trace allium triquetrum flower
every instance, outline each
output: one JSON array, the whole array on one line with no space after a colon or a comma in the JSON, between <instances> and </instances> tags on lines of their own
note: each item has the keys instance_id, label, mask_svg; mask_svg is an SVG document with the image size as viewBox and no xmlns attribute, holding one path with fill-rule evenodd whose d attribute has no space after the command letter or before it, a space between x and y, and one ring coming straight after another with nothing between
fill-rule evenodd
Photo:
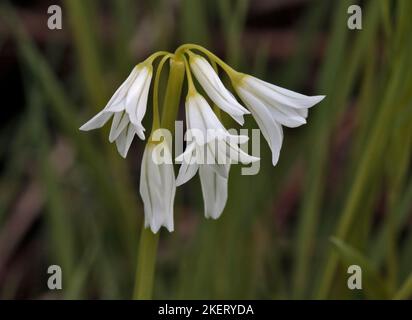
<instances>
[{"instance_id":1,"label":"allium triquetrum flower","mask_svg":"<svg viewBox=\"0 0 412 320\"><path fill-rule=\"evenodd\" d=\"M226 112L236 120L242 126L244 122L243 115L251 113L241 105L239 103L230 91L228 91L213 68L206 59L201 56L194 54L190 52L190 66L196 78L212 101L221 109Z\"/></svg>"},{"instance_id":2,"label":"allium triquetrum flower","mask_svg":"<svg viewBox=\"0 0 412 320\"><path fill-rule=\"evenodd\" d=\"M230 164L240 162L246 165L260 159L249 155L239 148L239 144L244 143L248 140L248 136L234 135L230 134L224 127L204 97L195 91L188 94L186 101L186 114L187 132L186 137L190 141L184 153L175 159L182 162L176 182L178 186L184 184L194 176L199 168L199 172L205 206L205 216L217 219L222 212L227 200L227 186Z\"/></svg>"},{"instance_id":3,"label":"allium triquetrum flower","mask_svg":"<svg viewBox=\"0 0 412 320\"><path fill-rule=\"evenodd\" d=\"M140 193L144 203L145 221L145 227L150 227L153 233L157 233L161 226L165 226L170 232L174 230L173 213L173 209L176 186L175 179L172 156L169 144L166 140L159 142L148 141L143 156L142 161L140 181Z\"/></svg>"},{"instance_id":4,"label":"allium triquetrum flower","mask_svg":"<svg viewBox=\"0 0 412 320\"><path fill-rule=\"evenodd\" d=\"M128 77L114 94L107 104L105 108L97 114L80 128L80 130L87 131L102 127L113 115L113 119L109 137L110 142L116 141L118 151L122 157L126 157L128 151L136 133L143 141L145 139L144 128L141 123L146 111L148 96L152 75L152 64L144 62L134 67L131 73Z\"/></svg>"},{"instance_id":5,"label":"allium triquetrum flower","mask_svg":"<svg viewBox=\"0 0 412 320\"><path fill-rule=\"evenodd\" d=\"M251 112L260 128L272 151L272 162L274 166L278 162L283 136L281 125L293 128L306 123L306 119L308 115L308 109L321 101L326 96L308 96L279 87L249 75L239 73L232 78L233 84L238 94Z\"/></svg>"}]
</instances>

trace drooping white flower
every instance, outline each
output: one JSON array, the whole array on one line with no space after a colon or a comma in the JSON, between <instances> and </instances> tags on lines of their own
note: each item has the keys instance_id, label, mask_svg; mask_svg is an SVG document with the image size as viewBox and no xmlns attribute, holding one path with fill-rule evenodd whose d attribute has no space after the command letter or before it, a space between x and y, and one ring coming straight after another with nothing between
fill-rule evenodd
<instances>
[{"instance_id":1,"label":"drooping white flower","mask_svg":"<svg viewBox=\"0 0 412 320\"><path fill-rule=\"evenodd\" d=\"M308 109L321 101L326 96L308 96L291 91L274 85L249 75L242 74L233 84L238 94L251 112L269 145L272 151L272 162L274 166L278 161L283 138L282 128L281 125L294 128L306 123L306 119L308 115Z\"/></svg>"},{"instance_id":2,"label":"drooping white flower","mask_svg":"<svg viewBox=\"0 0 412 320\"><path fill-rule=\"evenodd\" d=\"M189 141L185 151L175 159L182 163L176 182L177 186L184 184L194 176L199 171L205 205L205 217L218 218L222 212L227 199L227 184L230 164L240 162L247 165L260 159L249 155L242 150L238 145L247 142L248 137L240 135L232 135L226 130L215 114L206 100L199 93L188 96L186 103L186 115L187 131L186 136Z\"/></svg>"},{"instance_id":3,"label":"drooping white flower","mask_svg":"<svg viewBox=\"0 0 412 320\"><path fill-rule=\"evenodd\" d=\"M209 63L204 57L190 53L190 66L196 78L212 101L221 109L226 112L240 124L243 125L244 122L243 115L251 113L239 103L234 96L223 84L218 75Z\"/></svg>"},{"instance_id":4,"label":"drooping white flower","mask_svg":"<svg viewBox=\"0 0 412 320\"><path fill-rule=\"evenodd\" d=\"M165 140L158 143L148 142L144 151L142 161L140 181L140 193L144 204L145 220L145 226L151 228L152 232L157 233L161 226L166 227L170 232L174 230L173 215L173 207L176 188L175 177L172 156L168 143Z\"/></svg>"},{"instance_id":5,"label":"drooping white flower","mask_svg":"<svg viewBox=\"0 0 412 320\"><path fill-rule=\"evenodd\" d=\"M113 116L112 124L109 136L109 141L112 142L116 141L118 151L122 157L126 157L128 151L136 133L143 141L145 139L144 128L141 123L146 111L148 96L152 75L152 64L143 63L136 66L128 77L114 94L107 104L105 108L82 126L81 125L80 130L87 131L101 127Z\"/></svg>"}]
</instances>

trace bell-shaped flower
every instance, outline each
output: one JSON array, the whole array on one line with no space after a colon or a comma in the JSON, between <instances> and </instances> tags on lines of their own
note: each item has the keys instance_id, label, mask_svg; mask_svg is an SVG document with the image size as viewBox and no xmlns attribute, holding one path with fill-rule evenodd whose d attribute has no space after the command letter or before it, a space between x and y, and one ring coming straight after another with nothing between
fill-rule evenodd
<instances>
[{"instance_id":1,"label":"bell-shaped flower","mask_svg":"<svg viewBox=\"0 0 412 320\"><path fill-rule=\"evenodd\" d=\"M281 125L294 128L306 123L306 119L308 115L308 109L321 101L326 96L308 96L291 91L274 85L249 75L239 74L233 84L239 96L251 112L269 145L272 151L272 162L274 166L278 161L283 138L282 128Z\"/></svg>"},{"instance_id":2,"label":"bell-shaped flower","mask_svg":"<svg viewBox=\"0 0 412 320\"><path fill-rule=\"evenodd\" d=\"M227 113L240 124L243 125L244 122L243 115L251 113L239 103L234 96L223 84L218 75L213 68L205 58L196 54L190 53L190 66L197 80L210 98L218 107Z\"/></svg>"},{"instance_id":3,"label":"bell-shaped flower","mask_svg":"<svg viewBox=\"0 0 412 320\"><path fill-rule=\"evenodd\" d=\"M145 222L145 226L151 228L152 232L156 233L162 225L167 228L170 232L174 230L173 213L173 207L176 187L172 156L170 144L166 139L160 142L149 141L147 144L143 154L140 179L140 194L144 204Z\"/></svg>"},{"instance_id":4,"label":"bell-shaped flower","mask_svg":"<svg viewBox=\"0 0 412 320\"><path fill-rule=\"evenodd\" d=\"M187 128L186 139L190 141L187 146L185 151L175 159L182 163L176 182L178 186L184 184L194 176L199 170L205 207L205 217L218 218L222 212L227 199L227 186L230 164L239 162L243 164L248 164L259 160L259 158L251 156L244 152L238 145L248 141L248 136L236 135L230 134L224 127L215 114L206 100L199 93L188 96L186 103L186 118Z\"/></svg>"},{"instance_id":5,"label":"bell-shaped flower","mask_svg":"<svg viewBox=\"0 0 412 320\"><path fill-rule=\"evenodd\" d=\"M80 130L87 131L101 127L113 116L112 124L109 136L109 141L112 142L116 141L118 151L122 157L126 157L128 151L136 133L143 141L145 139L144 128L141 123L146 111L148 96L152 75L152 65L147 63L142 63L134 67L131 73L110 99L105 108L82 126L81 125Z\"/></svg>"}]
</instances>

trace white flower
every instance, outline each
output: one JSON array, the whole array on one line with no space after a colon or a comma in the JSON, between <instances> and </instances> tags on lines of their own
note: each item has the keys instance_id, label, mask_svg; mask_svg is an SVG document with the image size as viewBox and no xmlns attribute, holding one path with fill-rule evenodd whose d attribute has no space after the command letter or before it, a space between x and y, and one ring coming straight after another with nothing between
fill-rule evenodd
<instances>
[{"instance_id":1,"label":"white flower","mask_svg":"<svg viewBox=\"0 0 412 320\"><path fill-rule=\"evenodd\" d=\"M278 161L283 138L282 125L289 127L297 127L306 123L306 119L308 115L308 109L321 101L326 96L306 96L274 85L249 75L242 75L233 84L238 94L251 112L260 128L272 151L272 162L274 166Z\"/></svg>"},{"instance_id":2,"label":"white flower","mask_svg":"<svg viewBox=\"0 0 412 320\"><path fill-rule=\"evenodd\" d=\"M212 101L221 109L226 112L240 124L243 125L244 122L243 115L251 113L241 105L239 103L231 92L226 89L218 75L213 68L204 57L190 53L190 66L196 78Z\"/></svg>"},{"instance_id":3,"label":"white flower","mask_svg":"<svg viewBox=\"0 0 412 320\"><path fill-rule=\"evenodd\" d=\"M126 157L128 151L136 133L143 141L145 139L144 132L144 128L141 123L146 111L148 95L152 76L152 66L147 64L140 64L135 67L127 78L114 94L107 104L106 107L81 127L80 130L87 131L102 127L113 115L113 119L109 137L110 142L116 141L118 151L122 157Z\"/></svg>"},{"instance_id":4,"label":"white flower","mask_svg":"<svg viewBox=\"0 0 412 320\"><path fill-rule=\"evenodd\" d=\"M248 140L248 136L232 135L226 130L213 111L208 103L199 93L188 96L186 103L187 139L191 141L187 146L185 151L175 159L182 162L176 182L177 186L184 184L194 176L199 171L205 205L205 217L218 218L222 212L227 199L227 183L230 166L230 164L239 162L246 164L260 160L257 158L249 155L239 148L239 144L244 143Z\"/></svg>"},{"instance_id":5,"label":"white flower","mask_svg":"<svg viewBox=\"0 0 412 320\"><path fill-rule=\"evenodd\" d=\"M145 149L142 160L140 183L140 193L144 203L145 221L145 226L150 227L153 233L157 233L161 226L165 226L170 232L174 230L173 215L173 206L176 188L174 170L170 148L165 140L158 143L148 142Z\"/></svg>"}]
</instances>

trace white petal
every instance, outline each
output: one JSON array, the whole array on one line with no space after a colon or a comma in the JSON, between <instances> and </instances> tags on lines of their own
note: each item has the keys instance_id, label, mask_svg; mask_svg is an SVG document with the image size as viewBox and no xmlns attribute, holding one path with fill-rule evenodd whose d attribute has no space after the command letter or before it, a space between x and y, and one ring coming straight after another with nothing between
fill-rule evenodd
<instances>
[{"instance_id":1,"label":"white petal","mask_svg":"<svg viewBox=\"0 0 412 320\"><path fill-rule=\"evenodd\" d=\"M271 106L265 103L267 107L268 111L272 114L273 119L283 125L292 128L298 127L304 124L306 124L306 118L301 115L299 111L303 111L308 109L294 109L289 107L277 106L279 107L273 106ZM265 101L261 100L264 102L267 102Z\"/></svg>"},{"instance_id":2,"label":"white petal","mask_svg":"<svg viewBox=\"0 0 412 320\"><path fill-rule=\"evenodd\" d=\"M276 101L280 105L287 106L293 108L309 108L313 106L323 100L325 96L308 96L283 88L274 85L257 78L250 76L246 76L244 80L246 84L250 87L253 92L258 93L259 96L264 96L266 99Z\"/></svg>"},{"instance_id":3,"label":"white petal","mask_svg":"<svg viewBox=\"0 0 412 320\"><path fill-rule=\"evenodd\" d=\"M104 109L97 114L90 120L80 127L80 130L86 131L99 128L103 126L110 118L114 113L123 111L125 109L124 106L123 99L125 98L130 86L136 77L138 73L138 69L136 66L132 71L128 77L116 91L111 98L107 104Z\"/></svg>"},{"instance_id":4,"label":"white petal","mask_svg":"<svg viewBox=\"0 0 412 320\"><path fill-rule=\"evenodd\" d=\"M217 145L211 143L207 144L207 160L206 162L208 166L212 169L219 175L224 178L228 178L229 170L228 170L230 162L231 161L227 159L225 154L220 153L220 152L219 148L220 144L218 141Z\"/></svg>"},{"instance_id":5,"label":"white petal","mask_svg":"<svg viewBox=\"0 0 412 320\"><path fill-rule=\"evenodd\" d=\"M150 147L146 146L142 160L141 174L140 185L140 193L144 204L145 220L145 227L151 227L152 232L156 233L161 227L162 215L161 209L158 200L159 188L161 181L160 174L159 170L154 170L153 165L151 154L152 150Z\"/></svg>"},{"instance_id":6,"label":"white petal","mask_svg":"<svg viewBox=\"0 0 412 320\"><path fill-rule=\"evenodd\" d=\"M146 228L150 223L152 214L153 201L151 197L149 187L149 183L150 179L148 175L148 167L147 163L148 153L148 148L146 145L146 147L143 154L141 165L140 180L140 188L139 188L142 199L144 204L145 220L145 224Z\"/></svg>"},{"instance_id":7,"label":"white petal","mask_svg":"<svg viewBox=\"0 0 412 320\"><path fill-rule=\"evenodd\" d=\"M131 122L136 125L140 124L146 111L147 105L147 100L152 74L152 70L148 67L142 68L128 92L126 99L126 110L129 115Z\"/></svg>"},{"instance_id":8,"label":"white petal","mask_svg":"<svg viewBox=\"0 0 412 320\"><path fill-rule=\"evenodd\" d=\"M197 172L197 171L199 167L198 163L190 164L183 162L180 167L178 175L176 179L176 186L180 186L184 184L190 180Z\"/></svg>"},{"instance_id":9,"label":"white petal","mask_svg":"<svg viewBox=\"0 0 412 320\"><path fill-rule=\"evenodd\" d=\"M176 186L173 164L164 163L159 165L158 165L160 173L161 179L161 184L158 188L161 190L160 195L159 202L162 203L163 218L162 225L166 227L170 233L174 230L173 215L173 209ZM171 154L168 148L164 148L166 153L165 158L171 158Z\"/></svg>"},{"instance_id":10,"label":"white petal","mask_svg":"<svg viewBox=\"0 0 412 320\"><path fill-rule=\"evenodd\" d=\"M239 95L248 107L252 113L252 114L261 130L263 135L267 141L272 152L272 161L273 165L276 165L278 161L283 138L283 134L282 129L280 124L275 121L265 105L258 99L252 94L248 91L241 87L237 87L237 91Z\"/></svg>"},{"instance_id":11,"label":"white petal","mask_svg":"<svg viewBox=\"0 0 412 320\"><path fill-rule=\"evenodd\" d=\"M110 118L113 114L113 113L102 110L92 118L80 127L79 129L83 131L87 131L99 128L103 126Z\"/></svg>"},{"instance_id":12,"label":"white petal","mask_svg":"<svg viewBox=\"0 0 412 320\"><path fill-rule=\"evenodd\" d=\"M192 69L195 76L198 81L211 99L217 106L230 115L239 123L243 125L244 121L242 116L249 113L249 111L239 104L235 97L228 91L211 65L210 65L205 58L197 55L191 55L190 60L191 69Z\"/></svg>"},{"instance_id":13,"label":"white petal","mask_svg":"<svg viewBox=\"0 0 412 320\"><path fill-rule=\"evenodd\" d=\"M192 143L186 148L185 152L176 158L177 161L182 161L176 181L176 185L178 186L182 185L191 179L196 173L199 166L195 159L194 158L196 150L195 151L196 143Z\"/></svg>"},{"instance_id":14,"label":"white petal","mask_svg":"<svg viewBox=\"0 0 412 320\"><path fill-rule=\"evenodd\" d=\"M308 116L308 109L304 108L302 109L296 109L296 110L300 116L306 119Z\"/></svg>"},{"instance_id":15,"label":"white petal","mask_svg":"<svg viewBox=\"0 0 412 320\"><path fill-rule=\"evenodd\" d=\"M212 109L204 97L199 94L198 94L195 99L197 107L199 108L202 117L206 128L209 129L221 130L226 132L226 130Z\"/></svg>"},{"instance_id":16,"label":"white petal","mask_svg":"<svg viewBox=\"0 0 412 320\"><path fill-rule=\"evenodd\" d=\"M307 108L301 105L308 105L309 97L305 100L301 99L296 100L283 95L264 84L271 85L259 79L249 76L247 76L244 81L244 88L255 95L258 98L265 104L275 120L285 126L294 128L306 123L307 112Z\"/></svg>"},{"instance_id":17,"label":"white petal","mask_svg":"<svg viewBox=\"0 0 412 320\"><path fill-rule=\"evenodd\" d=\"M197 96L187 98L186 103L186 113L188 133L188 139L192 140L196 139L195 132L194 130L200 130L201 135L202 133L203 141L201 142L205 143L206 136L207 130L206 122L201 111L201 105L198 104ZM200 143L200 141L197 142Z\"/></svg>"},{"instance_id":18,"label":"white petal","mask_svg":"<svg viewBox=\"0 0 412 320\"><path fill-rule=\"evenodd\" d=\"M141 121L142 121L147 109L147 104L151 81L151 72L146 79L146 81L142 92L140 97L139 98L136 109L135 110L135 116L132 118L135 125L140 125L141 127Z\"/></svg>"},{"instance_id":19,"label":"white petal","mask_svg":"<svg viewBox=\"0 0 412 320\"><path fill-rule=\"evenodd\" d=\"M204 165L199 167L199 173L204 203L205 217L215 219L219 218L226 204L228 195L228 179L221 176L217 174L213 169L206 165Z\"/></svg>"},{"instance_id":20,"label":"white petal","mask_svg":"<svg viewBox=\"0 0 412 320\"><path fill-rule=\"evenodd\" d=\"M120 155L124 158L125 158L127 154L133 140L134 136L136 132L135 128L130 124L125 127L125 128L119 135L117 139L116 138L116 143L117 149Z\"/></svg>"},{"instance_id":21,"label":"white petal","mask_svg":"<svg viewBox=\"0 0 412 320\"><path fill-rule=\"evenodd\" d=\"M152 144L148 144L145 149L142 161L141 177L140 182L140 193L144 204L145 214L145 226L150 227L153 233L158 232L161 226L165 226L169 231L173 231L174 227L173 222L173 206L176 186L173 165L169 164L157 164L152 157L154 148ZM166 147L162 147L165 152L170 153L169 149ZM167 154L166 156L171 156L171 154Z\"/></svg>"},{"instance_id":22,"label":"white petal","mask_svg":"<svg viewBox=\"0 0 412 320\"><path fill-rule=\"evenodd\" d=\"M111 142L115 141L118 137L119 135L129 123L129 119L128 116L126 112L117 112L119 113L115 113L113 119L111 128L109 136L109 141Z\"/></svg>"},{"instance_id":23,"label":"white petal","mask_svg":"<svg viewBox=\"0 0 412 320\"><path fill-rule=\"evenodd\" d=\"M144 135L145 128L140 124L133 124L134 127L137 135L138 135L141 140L145 140L145 133Z\"/></svg>"},{"instance_id":24,"label":"white petal","mask_svg":"<svg viewBox=\"0 0 412 320\"><path fill-rule=\"evenodd\" d=\"M132 71L128 77L116 91L111 98L107 104L105 108L106 111L117 112L123 111L125 109L125 105L124 100L131 85L135 79L138 74L139 70L139 68L138 67L134 67Z\"/></svg>"}]
</instances>

